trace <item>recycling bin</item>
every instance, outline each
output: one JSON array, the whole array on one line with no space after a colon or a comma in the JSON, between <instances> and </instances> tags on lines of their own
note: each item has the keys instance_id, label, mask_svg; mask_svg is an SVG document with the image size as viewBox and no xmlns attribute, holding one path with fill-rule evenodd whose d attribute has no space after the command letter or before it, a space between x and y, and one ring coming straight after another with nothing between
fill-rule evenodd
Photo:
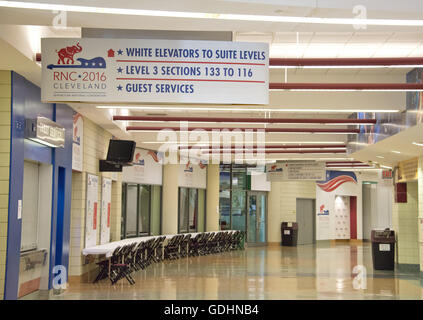
<instances>
[{"instance_id":1,"label":"recycling bin","mask_svg":"<svg viewBox=\"0 0 423 320\"><path fill-rule=\"evenodd\" d=\"M375 270L394 270L395 244L395 234L394 230L390 230L389 228L384 230L372 230L371 232L372 252L373 266Z\"/></svg>"},{"instance_id":2,"label":"recycling bin","mask_svg":"<svg viewBox=\"0 0 423 320\"><path fill-rule=\"evenodd\" d=\"M281 242L282 246L297 246L298 232L298 223L294 222L282 222L281 227Z\"/></svg>"}]
</instances>

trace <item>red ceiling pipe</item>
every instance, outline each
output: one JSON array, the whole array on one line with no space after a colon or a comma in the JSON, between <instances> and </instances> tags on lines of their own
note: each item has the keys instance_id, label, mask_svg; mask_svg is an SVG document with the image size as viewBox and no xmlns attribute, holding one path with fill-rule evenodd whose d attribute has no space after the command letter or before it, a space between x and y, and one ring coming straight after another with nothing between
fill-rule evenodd
<instances>
[{"instance_id":1,"label":"red ceiling pipe","mask_svg":"<svg viewBox=\"0 0 423 320\"><path fill-rule=\"evenodd\" d=\"M205 127L189 127L186 131L202 130L207 131L211 131L216 130L225 132L225 130L230 132L234 130L247 131L263 130L264 132L273 133L336 133L355 134L359 133L359 129L332 129L310 128L239 128ZM181 127L156 127L134 126L127 126L126 129L128 131L158 131L166 129L171 130L177 131L181 131Z\"/></svg>"},{"instance_id":2,"label":"red ceiling pipe","mask_svg":"<svg viewBox=\"0 0 423 320\"><path fill-rule=\"evenodd\" d=\"M360 161L329 161L325 163L327 164L325 165L338 164L366 164Z\"/></svg>"},{"instance_id":3,"label":"red ceiling pipe","mask_svg":"<svg viewBox=\"0 0 423 320\"><path fill-rule=\"evenodd\" d=\"M372 166L368 165L362 164L364 165L326 165L327 168L332 168L347 167L370 167Z\"/></svg>"},{"instance_id":4,"label":"red ceiling pipe","mask_svg":"<svg viewBox=\"0 0 423 320\"><path fill-rule=\"evenodd\" d=\"M402 65L423 65L423 57L389 57L385 58L269 58L269 66L295 66L299 67L304 66L379 66Z\"/></svg>"},{"instance_id":5,"label":"red ceiling pipe","mask_svg":"<svg viewBox=\"0 0 423 320\"><path fill-rule=\"evenodd\" d=\"M269 83L269 89L282 90L292 90L296 89L313 90L374 90L423 90L423 83Z\"/></svg>"},{"instance_id":6,"label":"red ceiling pipe","mask_svg":"<svg viewBox=\"0 0 423 320\"><path fill-rule=\"evenodd\" d=\"M230 149L228 148L235 149L239 148L246 149L288 149L311 148L346 148L346 144L338 144L340 145L332 144L318 144L314 145L274 145L256 146L258 145L251 146L243 145L239 147L235 146L227 147L222 146L218 146L218 149ZM211 146L179 146L180 149L213 149L213 147Z\"/></svg>"},{"instance_id":7,"label":"red ceiling pipe","mask_svg":"<svg viewBox=\"0 0 423 320\"><path fill-rule=\"evenodd\" d=\"M328 149L324 149L326 150L265 150L264 153L267 154L302 154L321 153L346 153L346 150ZM245 150L235 151L236 150L228 151L224 151L220 150L218 153L224 154L225 153L230 153L234 154L239 153L244 153ZM201 152L204 154L212 154L212 152L206 151Z\"/></svg>"},{"instance_id":8,"label":"red ceiling pipe","mask_svg":"<svg viewBox=\"0 0 423 320\"><path fill-rule=\"evenodd\" d=\"M326 118L318 119L311 119L279 118L233 118L211 117L186 117L148 116L113 116L113 121L190 121L213 122L234 122L267 123L272 123L299 124L303 123L307 124L311 123L318 124L375 124L377 119L330 119Z\"/></svg>"}]
</instances>

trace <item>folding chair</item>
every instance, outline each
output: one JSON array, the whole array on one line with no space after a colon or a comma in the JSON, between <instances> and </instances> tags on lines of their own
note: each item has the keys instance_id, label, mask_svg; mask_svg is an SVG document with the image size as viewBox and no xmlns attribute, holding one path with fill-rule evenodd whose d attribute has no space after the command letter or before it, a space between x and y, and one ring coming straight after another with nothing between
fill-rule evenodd
<instances>
[{"instance_id":1,"label":"folding chair","mask_svg":"<svg viewBox=\"0 0 423 320\"><path fill-rule=\"evenodd\" d=\"M109 276L111 281L113 285L118 281L124 277L126 278L131 285L135 284L135 280L131 276L132 271L128 262L128 257L125 262L125 256L129 255L130 251L132 250L133 246L132 244L121 247L120 249L112 258L110 268L110 272Z\"/></svg>"},{"instance_id":2,"label":"folding chair","mask_svg":"<svg viewBox=\"0 0 423 320\"><path fill-rule=\"evenodd\" d=\"M180 257L187 257L189 252L189 250L188 248L191 236L192 235L188 234L183 237L182 238L180 244Z\"/></svg>"},{"instance_id":3,"label":"folding chair","mask_svg":"<svg viewBox=\"0 0 423 320\"><path fill-rule=\"evenodd\" d=\"M100 268L99 272L93 283L95 283L103 279L108 277L109 273L109 265L111 262L112 258L108 259L106 259L99 262L97 264ZM121 247L119 246L113 251L112 256L116 256L116 255L119 251Z\"/></svg>"},{"instance_id":4,"label":"folding chair","mask_svg":"<svg viewBox=\"0 0 423 320\"><path fill-rule=\"evenodd\" d=\"M199 242L199 240L202 236L203 238L203 233L199 233L193 238L191 237L188 244L188 255L191 256L198 256Z\"/></svg>"}]
</instances>

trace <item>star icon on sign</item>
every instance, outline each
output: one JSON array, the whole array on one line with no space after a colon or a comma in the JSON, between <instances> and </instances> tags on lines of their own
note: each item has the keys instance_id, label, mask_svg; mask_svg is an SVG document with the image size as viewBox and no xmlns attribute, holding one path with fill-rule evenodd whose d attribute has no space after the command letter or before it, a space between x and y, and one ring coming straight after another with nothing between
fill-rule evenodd
<instances>
[{"instance_id":1,"label":"star icon on sign","mask_svg":"<svg viewBox=\"0 0 423 320\"><path fill-rule=\"evenodd\" d=\"M124 68L119 67L117 70L118 73L122 73L123 69Z\"/></svg>"},{"instance_id":2,"label":"star icon on sign","mask_svg":"<svg viewBox=\"0 0 423 320\"><path fill-rule=\"evenodd\" d=\"M117 51L118 55L122 55L123 54L123 50L120 49Z\"/></svg>"},{"instance_id":3,"label":"star icon on sign","mask_svg":"<svg viewBox=\"0 0 423 320\"><path fill-rule=\"evenodd\" d=\"M120 85L117 86L118 91L121 91L123 87Z\"/></svg>"}]
</instances>

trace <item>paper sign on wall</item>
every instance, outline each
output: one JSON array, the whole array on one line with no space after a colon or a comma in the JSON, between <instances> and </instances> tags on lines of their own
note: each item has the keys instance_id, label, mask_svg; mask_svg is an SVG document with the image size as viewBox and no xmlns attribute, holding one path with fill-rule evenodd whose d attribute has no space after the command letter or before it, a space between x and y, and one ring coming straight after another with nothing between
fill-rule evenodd
<instances>
[{"instance_id":1,"label":"paper sign on wall","mask_svg":"<svg viewBox=\"0 0 423 320\"><path fill-rule=\"evenodd\" d=\"M86 209L85 232L85 248L95 246L97 243L97 218L98 196L98 177L95 175L87 174L87 179L86 202Z\"/></svg>"},{"instance_id":2,"label":"paper sign on wall","mask_svg":"<svg viewBox=\"0 0 423 320\"><path fill-rule=\"evenodd\" d=\"M180 103L266 104L269 99L269 48L267 43L256 43L223 41L156 40L144 39L44 38L42 42L42 101L67 102L73 101L84 102L128 103L133 102Z\"/></svg>"},{"instance_id":3,"label":"paper sign on wall","mask_svg":"<svg viewBox=\"0 0 423 320\"><path fill-rule=\"evenodd\" d=\"M111 192L112 180L108 178L102 178L102 191L101 214L101 219L100 224L101 222L100 233L100 244L104 244L110 242L110 225L111 203Z\"/></svg>"},{"instance_id":4,"label":"paper sign on wall","mask_svg":"<svg viewBox=\"0 0 423 320\"><path fill-rule=\"evenodd\" d=\"M78 171L82 172L83 168L83 118L81 114L75 113L73 117L73 140L72 163L72 169Z\"/></svg>"}]
</instances>

